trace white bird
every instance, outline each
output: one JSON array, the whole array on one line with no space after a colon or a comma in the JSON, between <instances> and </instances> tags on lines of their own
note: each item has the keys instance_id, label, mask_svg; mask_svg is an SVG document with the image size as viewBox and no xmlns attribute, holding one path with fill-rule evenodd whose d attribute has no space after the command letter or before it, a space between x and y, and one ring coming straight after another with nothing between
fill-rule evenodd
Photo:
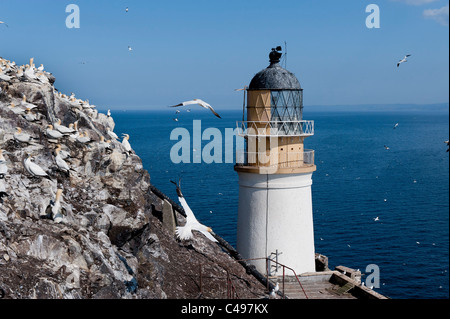
<instances>
[{"instance_id":1,"label":"white bird","mask_svg":"<svg viewBox=\"0 0 450 319\"><path fill-rule=\"evenodd\" d=\"M30 109L26 109L24 115L21 115L29 122L35 122L39 121L36 115L32 113Z\"/></svg>"},{"instance_id":2,"label":"white bird","mask_svg":"<svg viewBox=\"0 0 450 319\"><path fill-rule=\"evenodd\" d=\"M3 73L0 73L0 80L6 81L10 81L11 79L11 77Z\"/></svg>"},{"instance_id":3,"label":"white bird","mask_svg":"<svg viewBox=\"0 0 450 319\"><path fill-rule=\"evenodd\" d=\"M213 114L219 118L221 118L219 114L215 111L211 105L200 99L194 99L192 100L183 102L179 104L173 106L171 107L176 107L190 105L197 104L206 109L209 109Z\"/></svg>"},{"instance_id":4,"label":"white bird","mask_svg":"<svg viewBox=\"0 0 450 319\"><path fill-rule=\"evenodd\" d=\"M63 209L62 209L60 201L62 193L62 189L58 189L56 194L54 204L52 208L52 216L55 223L59 223L62 221L63 217Z\"/></svg>"},{"instance_id":5,"label":"white bird","mask_svg":"<svg viewBox=\"0 0 450 319\"><path fill-rule=\"evenodd\" d=\"M21 143L31 143L32 139L35 139L29 135L30 134L24 133L23 133L21 128L19 127L16 128L17 131L13 134L15 140Z\"/></svg>"},{"instance_id":6,"label":"white bird","mask_svg":"<svg viewBox=\"0 0 450 319\"><path fill-rule=\"evenodd\" d=\"M61 207L61 196L63 191L62 189L58 189L55 196L55 200L50 200L50 204L46 209L45 214L41 215L40 218L43 219L52 219L55 223L59 223L61 222L63 218L65 213L65 209Z\"/></svg>"},{"instance_id":7,"label":"white bird","mask_svg":"<svg viewBox=\"0 0 450 319\"><path fill-rule=\"evenodd\" d=\"M61 125L61 121L60 118L56 124L54 124L54 128L58 131L63 134L70 134L75 132L74 128L68 127Z\"/></svg>"},{"instance_id":8,"label":"white bird","mask_svg":"<svg viewBox=\"0 0 450 319\"><path fill-rule=\"evenodd\" d=\"M399 125L399 123L396 123L393 128L394 129L396 129Z\"/></svg>"},{"instance_id":9,"label":"white bird","mask_svg":"<svg viewBox=\"0 0 450 319\"><path fill-rule=\"evenodd\" d=\"M130 146L129 139L129 135L127 134L123 134L123 138L122 145L124 148L126 152L131 153L132 151L131 144Z\"/></svg>"},{"instance_id":10,"label":"white bird","mask_svg":"<svg viewBox=\"0 0 450 319\"><path fill-rule=\"evenodd\" d=\"M373 221L379 221L379 217L377 217L373 219L375 220Z\"/></svg>"},{"instance_id":11,"label":"white bird","mask_svg":"<svg viewBox=\"0 0 450 319\"><path fill-rule=\"evenodd\" d=\"M397 63L397 67L399 67L401 63L407 62L407 58L411 56L412 55L404 55L406 56Z\"/></svg>"},{"instance_id":12,"label":"white bird","mask_svg":"<svg viewBox=\"0 0 450 319\"><path fill-rule=\"evenodd\" d=\"M49 124L47 127L46 131L46 135L51 138L55 139L59 139L65 136L60 132L53 129L53 125Z\"/></svg>"},{"instance_id":13,"label":"white bird","mask_svg":"<svg viewBox=\"0 0 450 319\"><path fill-rule=\"evenodd\" d=\"M0 179L3 179L5 176L8 170L8 167L6 163L6 159L5 159L3 154L5 153L7 153L0 149Z\"/></svg>"},{"instance_id":14,"label":"white bird","mask_svg":"<svg viewBox=\"0 0 450 319\"><path fill-rule=\"evenodd\" d=\"M69 165L64 160L61 156L60 154L60 150L58 147L55 151L56 155L55 157L55 161L58 167L63 171L67 173L69 173L70 169Z\"/></svg>"},{"instance_id":15,"label":"white bird","mask_svg":"<svg viewBox=\"0 0 450 319\"><path fill-rule=\"evenodd\" d=\"M108 137L109 136L112 138L117 140L118 138L117 134L112 131L108 126L106 130L107 130Z\"/></svg>"},{"instance_id":16,"label":"white bird","mask_svg":"<svg viewBox=\"0 0 450 319\"><path fill-rule=\"evenodd\" d=\"M6 191L6 187L4 182L3 179L0 178L0 204L3 204L3 198L5 197L9 197L9 196Z\"/></svg>"},{"instance_id":17,"label":"white bird","mask_svg":"<svg viewBox=\"0 0 450 319\"><path fill-rule=\"evenodd\" d=\"M85 144L91 142L91 140L87 132L85 131L78 134L80 135L75 139L79 142L83 144Z\"/></svg>"},{"instance_id":18,"label":"white bird","mask_svg":"<svg viewBox=\"0 0 450 319\"><path fill-rule=\"evenodd\" d=\"M388 147L389 146L384 145L384 148L387 150L391 149Z\"/></svg>"},{"instance_id":19,"label":"white bird","mask_svg":"<svg viewBox=\"0 0 450 319\"><path fill-rule=\"evenodd\" d=\"M9 106L9 110L13 112L14 113L19 115L24 114L25 110L20 107L18 107L13 103L12 102Z\"/></svg>"},{"instance_id":20,"label":"white bird","mask_svg":"<svg viewBox=\"0 0 450 319\"><path fill-rule=\"evenodd\" d=\"M128 46L128 51L130 51L130 52L134 50L130 47L132 46Z\"/></svg>"},{"instance_id":21,"label":"white bird","mask_svg":"<svg viewBox=\"0 0 450 319\"><path fill-rule=\"evenodd\" d=\"M58 144L56 150L55 148L55 153L57 149L59 152L60 157L64 160L72 156L71 155L68 151L62 150L61 144Z\"/></svg>"},{"instance_id":22,"label":"white bird","mask_svg":"<svg viewBox=\"0 0 450 319\"><path fill-rule=\"evenodd\" d=\"M108 108L107 115L107 117L111 117L111 112Z\"/></svg>"},{"instance_id":23,"label":"white bird","mask_svg":"<svg viewBox=\"0 0 450 319\"><path fill-rule=\"evenodd\" d=\"M35 177L43 177L48 179L51 180L47 173L39 166L31 161L31 155L28 155L27 159L24 161L24 165L26 169L29 173Z\"/></svg>"},{"instance_id":24,"label":"white bird","mask_svg":"<svg viewBox=\"0 0 450 319\"><path fill-rule=\"evenodd\" d=\"M0 22L0 26L2 24L6 26L7 27L9 27L5 22L1 21Z\"/></svg>"},{"instance_id":25,"label":"white bird","mask_svg":"<svg viewBox=\"0 0 450 319\"><path fill-rule=\"evenodd\" d=\"M198 222L189 206L188 205L180 189L180 185L172 181L171 182L176 185L176 189L179 200L186 214L186 222L185 226L179 227L176 228L176 233L178 237L182 240L187 240L193 237L192 231L195 230L200 232L204 235L210 240L214 242L218 242L212 235L212 229Z\"/></svg>"},{"instance_id":26,"label":"white bird","mask_svg":"<svg viewBox=\"0 0 450 319\"><path fill-rule=\"evenodd\" d=\"M25 95L23 95L22 102L21 100L20 106L24 108L25 109L29 109L31 110L37 107L37 105L30 103L28 103Z\"/></svg>"},{"instance_id":27,"label":"white bird","mask_svg":"<svg viewBox=\"0 0 450 319\"><path fill-rule=\"evenodd\" d=\"M124 10L127 12L129 12L129 8L128 7Z\"/></svg>"},{"instance_id":28,"label":"white bird","mask_svg":"<svg viewBox=\"0 0 450 319\"><path fill-rule=\"evenodd\" d=\"M42 64L41 63L40 67L37 68L37 70L41 72L44 71L44 65Z\"/></svg>"}]
</instances>

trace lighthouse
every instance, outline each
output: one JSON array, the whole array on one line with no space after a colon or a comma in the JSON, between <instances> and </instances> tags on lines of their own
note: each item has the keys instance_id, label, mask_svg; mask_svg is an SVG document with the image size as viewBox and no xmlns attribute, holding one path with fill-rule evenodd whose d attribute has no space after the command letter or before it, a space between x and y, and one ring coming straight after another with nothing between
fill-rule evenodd
<instances>
[{"instance_id":1,"label":"lighthouse","mask_svg":"<svg viewBox=\"0 0 450 319\"><path fill-rule=\"evenodd\" d=\"M303 90L296 76L280 66L281 46L270 50L270 65L255 75L246 89L247 97L243 112L243 122L237 122L238 133L245 138L245 149L237 153L235 169L239 178L239 191L237 241L237 251L261 272L276 276L281 274L281 268L274 265L268 269L265 258L275 260L279 263L291 268L298 274L315 271L314 229L313 224L311 187L313 173L316 169L314 162L314 151L304 149L304 138L314 135L314 121L303 120Z\"/></svg>"}]
</instances>

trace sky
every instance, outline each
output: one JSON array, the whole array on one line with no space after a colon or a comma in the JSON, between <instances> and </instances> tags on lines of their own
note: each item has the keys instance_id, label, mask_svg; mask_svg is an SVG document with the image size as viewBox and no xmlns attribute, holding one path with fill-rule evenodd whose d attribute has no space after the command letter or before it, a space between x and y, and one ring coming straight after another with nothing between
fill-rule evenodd
<instances>
[{"instance_id":1,"label":"sky","mask_svg":"<svg viewBox=\"0 0 450 319\"><path fill-rule=\"evenodd\" d=\"M145 1L129 0L0 0L0 34L0 57L25 65L33 56L38 67L41 63L56 77L55 88L64 93L75 93L77 98L88 99L100 109L159 109L195 98L207 100L217 111L242 108L242 93L234 90L249 84L253 76L269 64L268 54L273 47L287 45L287 69L295 74L304 88L304 105L415 104L447 103L449 99L449 0L322 0L318 1L292 0L190 0ZM79 28L68 28L65 21L73 12L66 12L66 6L76 4L79 9ZM379 9L379 28L367 28L366 19L374 12L366 12L366 6L376 4ZM397 68L396 63L406 54L412 54L408 62Z\"/></svg>"}]
</instances>

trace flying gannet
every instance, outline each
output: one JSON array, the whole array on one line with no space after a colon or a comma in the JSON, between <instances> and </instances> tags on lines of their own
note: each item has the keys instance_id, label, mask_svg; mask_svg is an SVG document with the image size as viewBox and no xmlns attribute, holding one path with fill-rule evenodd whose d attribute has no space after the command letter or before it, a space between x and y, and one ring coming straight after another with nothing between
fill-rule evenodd
<instances>
[{"instance_id":1,"label":"flying gannet","mask_svg":"<svg viewBox=\"0 0 450 319\"><path fill-rule=\"evenodd\" d=\"M31 161L31 155L28 155L27 159L24 161L24 165L27 171L34 177L42 177L51 180L51 179L45 171L39 166Z\"/></svg>"},{"instance_id":2,"label":"flying gannet","mask_svg":"<svg viewBox=\"0 0 450 319\"><path fill-rule=\"evenodd\" d=\"M399 125L399 123L396 123L393 128L394 129L396 129Z\"/></svg>"},{"instance_id":3,"label":"flying gannet","mask_svg":"<svg viewBox=\"0 0 450 319\"><path fill-rule=\"evenodd\" d=\"M219 118L221 118L219 114L215 111L211 105L200 99L194 99L192 100L183 102L179 104L170 107L176 107L190 105L196 104L206 109L209 109L213 114Z\"/></svg>"},{"instance_id":4,"label":"flying gannet","mask_svg":"<svg viewBox=\"0 0 450 319\"><path fill-rule=\"evenodd\" d=\"M180 185L172 181L171 183L175 184L178 198L186 214L186 222L185 226L179 227L176 228L176 233L178 237L182 240L187 240L193 237L192 231L195 230L200 232L204 235L210 240L214 242L218 242L212 235L212 229L198 222L189 206L188 205L180 189Z\"/></svg>"},{"instance_id":5,"label":"flying gannet","mask_svg":"<svg viewBox=\"0 0 450 319\"><path fill-rule=\"evenodd\" d=\"M412 55L404 55L406 56L397 63L397 67L401 66L399 65L405 62L407 62L407 58L411 56Z\"/></svg>"}]
</instances>

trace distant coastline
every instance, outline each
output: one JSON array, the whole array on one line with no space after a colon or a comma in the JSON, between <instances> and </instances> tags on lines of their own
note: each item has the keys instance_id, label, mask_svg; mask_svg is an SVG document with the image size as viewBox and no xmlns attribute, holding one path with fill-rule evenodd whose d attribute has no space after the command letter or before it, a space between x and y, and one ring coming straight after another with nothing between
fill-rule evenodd
<instances>
[{"instance_id":1,"label":"distant coastline","mask_svg":"<svg viewBox=\"0 0 450 319\"><path fill-rule=\"evenodd\" d=\"M444 113L449 114L449 102L444 103L426 104L372 104L350 105L305 105L304 108L305 112L421 112ZM173 109L170 109L162 107L149 106L149 107L128 107L124 109L123 107L117 108L111 107L111 111L120 112L139 112L143 111L148 112L162 112L173 113ZM236 107L226 109L218 107L221 112L231 112L242 111L242 108ZM202 112L202 110L192 110L193 113ZM107 112L99 107L99 111Z\"/></svg>"}]
</instances>

